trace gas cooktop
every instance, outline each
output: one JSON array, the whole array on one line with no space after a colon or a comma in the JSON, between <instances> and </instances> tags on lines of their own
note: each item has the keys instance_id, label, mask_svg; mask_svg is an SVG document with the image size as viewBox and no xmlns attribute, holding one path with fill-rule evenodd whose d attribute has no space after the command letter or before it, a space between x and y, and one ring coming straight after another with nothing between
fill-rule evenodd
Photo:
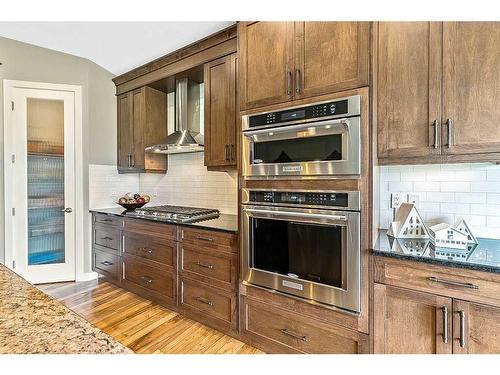
<instances>
[{"instance_id":1,"label":"gas cooktop","mask_svg":"<svg viewBox=\"0 0 500 375\"><path fill-rule=\"evenodd\" d=\"M219 216L219 210L201 208L166 205L156 206L138 208L133 213L134 215L140 217L153 218L175 222L186 223L215 218Z\"/></svg>"}]
</instances>

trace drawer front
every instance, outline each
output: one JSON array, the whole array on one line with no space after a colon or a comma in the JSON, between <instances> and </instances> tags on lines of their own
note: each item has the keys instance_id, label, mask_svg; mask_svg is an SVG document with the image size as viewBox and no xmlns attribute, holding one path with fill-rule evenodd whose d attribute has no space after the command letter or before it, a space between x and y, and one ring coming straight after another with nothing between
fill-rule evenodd
<instances>
[{"instance_id":1,"label":"drawer front","mask_svg":"<svg viewBox=\"0 0 500 375\"><path fill-rule=\"evenodd\" d=\"M146 235L140 236L124 232L123 237L123 252L134 255L146 259L161 263L175 269L175 258L177 242L173 241L165 240L161 242L155 238Z\"/></svg>"},{"instance_id":2,"label":"drawer front","mask_svg":"<svg viewBox=\"0 0 500 375\"><path fill-rule=\"evenodd\" d=\"M102 250L112 250L118 253L120 249L120 230L109 227L94 225L93 230L93 245L102 248Z\"/></svg>"},{"instance_id":3,"label":"drawer front","mask_svg":"<svg viewBox=\"0 0 500 375\"><path fill-rule=\"evenodd\" d=\"M120 275L120 258L119 256L93 249L92 256L93 261L92 263L94 271L115 281L119 281Z\"/></svg>"},{"instance_id":4,"label":"drawer front","mask_svg":"<svg viewBox=\"0 0 500 375\"><path fill-rule=\"evenodd\" d=\"M143 235L145 234L154 236L159 238L163 240L165 239L170 240L177 241L177 226L170 224L154 222L149 220L141 219L133 219L127 218L124 222L124 230L134 232Z\"/></svg>"},{"instance_id":5,"label":"drawer front","mask_svg":"<svg viewBox=\"0 0 500 375\"><path fill-rule=\"evenodd\" d=\"M470 270L409 261L400 260L387 257L374 256L374 274L375 282L431 293L455 298L486 303L489 304L500 305L500 295L498 292L500 285L500 275L496 274Z\"/></svg>"},{"instance_id":6,"label":"drawer front","mask_svg":"<svg viewBox=\"0 0 500 375\"><path fill-rule=\"evenodd\" d=\"M108 225L118 227L116 228L121 228L123 220L123 218L118 216L109 215L105 214L95 213L93 215L93 222L95 223Z\"/></svg>"},{"instance_id":7,"label":"drawer front","mask_svg":"<svg viewBox=\"0 0 500 375\"><path fill-rule=\"evenodd\" d=\"M234 234L222 232L205 230L186 227L181 227L181 240L183 244L187 244L198 248L215 250L229 252L237 252L236 243L236 237Z\"/></svg>"},{"instance_id":8,"label":"drawer front","mask_svg":"<svg viewBox=\"0 0 500 375\"><path fill-rule=\"evenodd\" d=\"M128 254L124 254L123 259L124 264L123 275L123 279L150 291L155 292L168 298L174 298L175 294L176 278L174 273L168 272L167 268L156 267L136 256Z\"/></svg>"},{"instance_id":9,"label":"drawer front","mask_svg":"<svg viewBox=\"0 0 500 375\"><path fill-rule=\"evenodd\" d=\"M275 352L329 353L344 354L365 353L369 351L368 336L363 334L333 325L320 322L294 314L290 314L280 309L257 302L244 299L244 335L251 334L256 342L262 343L267 341L269 345L268 351Z\"/></svg>"},{"instance_id":10,"label":"drawer front","mask_svg":"<svg viewBox=\"0 0 500 375\"><path fill-rule=\"evenodd\" d=\"M222 291L208 286L208 285L185 279L181 279L181 303L182 307L188 310L193 310L209 317L218 319L230 324L233 325L236 319L236 294Z\"/></svg>"},{"instance_id":11,"label":"drawer front","mask_svg":"<svg viewBox=\"0 0 500 375\"><path fill-rule=\"evenodd\" d=\"M237 269L236 267L237 259L236 255L222 253L198 251L190 245L183 245L181 252L181 274L203 281L215 286L232 289L236 287L236 281Z\"/></svg>"}]
</instances>

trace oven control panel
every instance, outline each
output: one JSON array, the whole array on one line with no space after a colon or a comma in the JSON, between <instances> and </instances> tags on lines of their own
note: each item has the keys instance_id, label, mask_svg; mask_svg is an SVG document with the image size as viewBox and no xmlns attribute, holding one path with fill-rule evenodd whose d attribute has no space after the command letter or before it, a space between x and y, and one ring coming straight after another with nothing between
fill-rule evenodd
<instances>
[{"instance_id":1,"label":"oven control panel","mask_svg":"<svg viewBox=\"0 0 500 375\"><path fill-rule=\"evenodd\" d=\"M345 192L304 192L282 191L256 191L254 190L249 192L249 202L254 203L282 204L291 205L318 206L341 207L345 208L348 207L349 199L349 193Z\"/></svg>"}]
</instances>

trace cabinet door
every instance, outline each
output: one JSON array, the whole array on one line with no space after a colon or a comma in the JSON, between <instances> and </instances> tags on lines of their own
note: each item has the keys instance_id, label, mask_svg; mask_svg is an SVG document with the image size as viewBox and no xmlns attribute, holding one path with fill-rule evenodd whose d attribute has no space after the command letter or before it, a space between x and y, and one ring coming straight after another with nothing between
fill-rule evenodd
<instances>
[{"instance_id":1,"label":"cabinet door","mask_svg":"<svg viewBox=\"0 0 500 375\"><path fill-rule=\"evenodd\" d=\"M369 67L369 43L370 27L369 22L295 22L295 52L296 56L294 76L295 92L295 98L310 97L368 85Z\"/></svg>"},{"instance_id":2,"label":"cabinet door","mask_svg":"<svg viewBox=\"0 0 500 375\"><path fill-rule=\"evenodd\" d=\"M452 350L451 340L452 328L451 316L452 308L452 299L443 297L384 285L375 283L374 288L374 352L380 354L425 354L444 353L451 354Z\"/></svg>"},{"instance_id":3,"label":"cabinet door","mask_svg":"<svg viewBox=\"0 0 500 375\"><path fill-rule=\"evenodd\" d=\"M146 99L145 86L132 92L133 113L132 122L133 142L132 165L133 169L138 170L145 170L145 163L144 150L146 145L144 143L144 133L146 129Z\"/></svg>"},{"instance_id":4,"label":"cabinet door","mask_svg":"<svg viewBox=\"0 0 500 375\"><path fill-rule=\"evenodd\" d=\"M443 122L450 120L452 125L443 126L443 153L452 154L500 153L500 108L498 104L500 100L500 22L444 22L443 31L443 106Z\"/></svg>"},{"instance_id":5,"label":"cabinet door","mask_svg":"<svg viewBox=\"0 0 500 375\"><path fill-rule=\"evenodd\" d=\"M204 114L205 123L205 165L214 167L223 166L236 165L236 135L235 137L236 115L235 105L236 97L236 80L235 75L236 63L235 59L237 55L230 55L212 62L205 64L204 69L205 97L204 95L205 115Z\"/></svg>"},{"instance_id":6,"label":"cabinet door","mask_svg":"<svg viewBox=\"0 0 500 375\"><path fill-rule=\"evenodd\" d=\"M131 169L131 157L133 144L132 123L132 113L133 111L131 93L126 93L121 95L117 96L117 129L118 133L117 136L118 140L117 155L117 167L119 171L126 171Z\"/></svg>"},{"instance_id":7,"label":"cabinet door","mask_svg":"<svg viewBox=\"0 0 500 375\"><path fill-rule=\"evenodd\" d=\"M238 26L239 56L239 74L240 104L242 110L291 100L293 93L293 48L294 22L240 22Z\"/></svg>"},{"instance_id":8,"label":"cabinet door","mask_svg":"<svg viewBox=\"0 0 500 375\"><path fill-rule=\"evenodd\" d=\"M454 317L453 326L453 353L462 354L500 354L500 308L458 300L453 300L453 313Z\"/></svg>"},{"instance_id":9,"label":"cabinet door","mask_svg":"<svg viewBox=\"0 0 500 375\"><path fill-rule=\"evenodd\" d=\"M441 23L423 22L380 22L375 27L374 37L377 116L378 146L378 155L379 159L426 157L435 154L440 154L439 123L441 116Z\"/></svg>"}]
</instances>

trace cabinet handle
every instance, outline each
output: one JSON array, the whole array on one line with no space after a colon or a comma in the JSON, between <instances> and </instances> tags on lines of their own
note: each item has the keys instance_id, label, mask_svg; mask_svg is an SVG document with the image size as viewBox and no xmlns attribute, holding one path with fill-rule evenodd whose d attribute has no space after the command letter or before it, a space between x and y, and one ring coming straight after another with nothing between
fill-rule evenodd
<instances>
[{"instance_id":1,"label":"cabinet handle","mask_svg":"<svg viewBox=\"0 0 500 375\"><path fill-rule=\"evenodd\" d=\"M112 219L105 218L107 219L103 219L100 221L105 222L112 222Z\"/></svg>"},{"instance_id":2,"label":"cabinet handle","mask_svg":"<svg viewBox=\"0 0 500 375\"><path fill-rule=\"evenodd\" d=\"M153 280L152 278L145 276L141 276L140 279L144 282L148 284L152 284Z\"/></svg>"},{"instance_id":3,"label":"cabinet handle","mask_svg":"<svg viewBox=\"0 0 500 375\"><path fill-rule=\"evenodd\" d=\"M291 89L292 83L292 73L293 72L289 71L287 73L287 88L286 93L287 95L291 95L292 91L292 87Z\"/></svg>"},{"instance_id":4,"label":"cabinet handle","mask_svg":"<svg viewBox=\"0 0 500 375\"><path fill-rule=\"evenodd\" d=\"M113 238L108 236L106 236L101 239L105 240L113 240Z\"/></svg>"},{"instance_id":5,"label":"cabinet handle","mask_svg":"<svg viewBox=\"0 0 500 375\"><path fill-rule=\"evenodd\" d=\"M236 158L235 151L235 146L234 144L230 144L230 158L233 162Z\"/></svg>"},{"instance_id":6,"label":"cabinet handle","mask_svg":"<svg viewBox=\"0 0 500 375\"><path fill-rule=\"evenodd\" d=\"M443 341L446 345L448 342L448 310L447 306L443 306L441 309L443 314Z\"/></svg>"},{"instance_id":7,"label":"cabinet handle","mask_svg":"<svg viewBox=\"0 0 500 375\"><path fill-rule=\"evenodd\" d=\"M197 264L198 266L212 270L215 268L212 264L209 264L198 261Z\"/></svg>"},{"instance_id":8,"label":"cabinet handle","mask_svg":"<svg viewBox=\"0 0 500 375\"><path fill-rule=\"evenodd\" d=\"M309 338L308 337L304 335L300 335L289 330L284 328L284 329L279 330L284 334L287 335L305 342L309 342Z\"/></svg>"},{"instance_id":9,"label":"cabinet handle","mask_svg":"<svg viewBox=\"0 0 500 375\"><path fill-rule=\"evenodd\" d=\"M132 165L130 166L135 167L135 156L133 155L131 155L131 161Z\"/></svg>"},{"instance_id":10,"label":"cabinet handle","mask_svg":"<svg viewBox=\"0 0 500 375\"><path fill-rule=\"evenodd\" d=\"M479 289L479 286L475 285L471 283L465 283L448 280L440 279L436 277L429 277L428 280L432 282L435 282L449 285L462 287L470 289Z\"/></svg>"},{"instance_id":11,"label":"cabinet handle","mask_svg":"<svg viewBox=\"0 0 500 375\"><path fill-rule=\"evenodd\" d=\"M147 247L144 247L140 248L141 251L146 252L149 254L152 254L153 251L150 249L145 248Z\"/></svg>"},{"instance_id":12,"label":"cabinet handle","mask_svg":"<svg viewBox=\"0 0 500 375\"><path fill-rule=\"evenodd\" d=\"M129 168L132 167L132 162L131 160L132 156L133 155L129 154L127 156L127 163Z\"/></svg>"},{"instance_id":13,"label":"cabinet handle","mask_svg":"<svg viewBox=\"0 0 500 375\"><path fill-rule=\"evenodd\" d=\"M224 150L225 161L229 161L229 146L230 145L226 144L225 143Z\"/></svg>"},{"instance_id":14,"label":"cabinet handle","mask_svg":"<svg viewBox=\"0 0 500 375\"><path fill-rule=\"evenodd\" d=\"M446 122L446 124L448 128L448 135L447 148L451 148L452 144L453 122L451 118L449 118Z\"/></svg>"},{"instance_id":15,"label":"cabinet handle","mask_svg":"<svg viewBox=\"0 0 500 375\"><path fill-rule=\"evenodd\" d=\"M432 125L434 129L434 143L432 145L433 148L437 149L438 147L438 120L434 120L434 123L433 121Z\"/></svg>"},{"instance_id":16,"label":"cabinet handle","mask_svg":"<svg viewBox=\"0 0 500 375\"><path fill-rule=\"evenodd\" d=\"M295 73L296 82L296 86L295 91L298 95L300 92L300 73L301 75L300 69L296 69L296 75Z\"/></svg>"},{"instance_id":17,"label":"cabinet handle","mask_svg":"<svg viewBox=\"0 0 500 375\"><path fill-rule=\"evenodd\" d=\"M205 237L196 237L196 240L200 240L201 241L213 243L214 242L213 238Z\"/></svg>"},{"instance_id":18,"label":"cabinet handle","mask_svg":"<svg viewBox=\"0 0 500 375\"><path fill-rule=\"evenodd\" d=\"M103 265L108 266L110 266L114 264L108 261L104 261L100 263Z\"/></svg>"},{"instance_id":19,"label":"cabinet handle","mask_svg":"<svg viewBox=\"0 0 500 375\"><path fill-rule=\"evenodd\" d=\"M214 302L210 300L200 296L196 297L196 300L200 302L210 306L212 307L214 306Z\"/></svg>"},{"instance_id":20,"label":"cabinet handle","mask_svg":"<svg viewBox=\"0 0 500 375\"><path fill-rule=\"evenodd\" d=\"M460 346L461 348L465 348L466 343L465 342L465 312L462 310L458 311L458 312L460 319L460 339L459 337L460 342Z\"/></svg>"}]
</instances>

